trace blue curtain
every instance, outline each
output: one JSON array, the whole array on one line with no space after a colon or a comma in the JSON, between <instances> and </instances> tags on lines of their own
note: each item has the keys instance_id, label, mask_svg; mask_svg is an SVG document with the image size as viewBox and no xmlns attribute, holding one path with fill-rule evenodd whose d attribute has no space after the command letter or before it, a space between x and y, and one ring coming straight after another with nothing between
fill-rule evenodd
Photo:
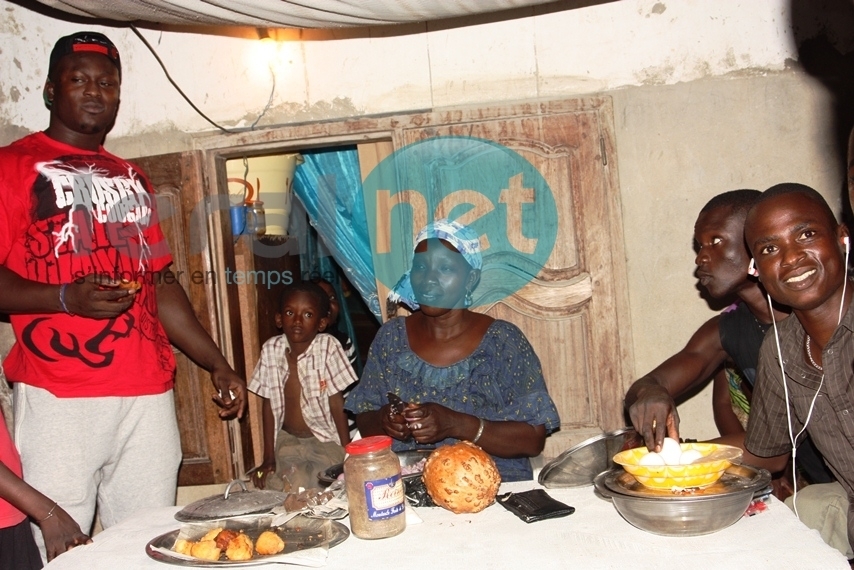
<instances>
[{"instance_id":1,"label":"blue curtain","mask_svg":"<svg viewBox=\"0 0 854 570\"><path fill-rule=\"evenodd\" d=\"M361 177L356 146L305 151L301 152L305 162L296 168L293 189L308 215L310 222L329 254L344 271L349 282L356 288L370 310L380 322L381 316L362 189ZM308 232L301 232L294 226L290 234L298 236L301 242L301 254L304 249L302 242L309 240Z\"/></svg>"}]
</instances>

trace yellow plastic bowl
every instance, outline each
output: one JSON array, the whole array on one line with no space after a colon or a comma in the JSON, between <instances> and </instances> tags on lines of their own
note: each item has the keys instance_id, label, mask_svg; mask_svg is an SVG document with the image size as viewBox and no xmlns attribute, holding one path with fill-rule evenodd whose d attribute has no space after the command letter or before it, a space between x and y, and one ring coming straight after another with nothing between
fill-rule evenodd
<instances>
[{"instance_id":1,"label":"yellow plastic bowl","mask_svg":"<svg viewBox=\"0 0 854 570\"><path fill-rule=\"evenodd\" d=\"M689 465L639 465L640 459L649 452L645 446L620 452L614 456L613 460L636 478L640 483L649 488L671 490L704 487L715 483L733 463L739 463L742 455L742 450L736 447L709 443L684 443L680 445L683 452L694 448L704 456Z\"/></svg>"}]
</instances>

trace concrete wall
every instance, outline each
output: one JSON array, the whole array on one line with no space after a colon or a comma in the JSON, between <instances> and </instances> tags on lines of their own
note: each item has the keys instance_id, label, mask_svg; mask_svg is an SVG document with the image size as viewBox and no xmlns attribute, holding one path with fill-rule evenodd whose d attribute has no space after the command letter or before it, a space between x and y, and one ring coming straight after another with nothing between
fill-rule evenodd
<instances>
[{"instance_id":1,"label":"concrete wall","mask_svg":"<svg viewBox=\"0 0 854 570\"><path fill-rule=\"evenodd\" d=\"M816 187L839 209L842 158L834 141L834 101L823 85L799 69L795 33L808 36L830 21L849 31L851 2L812 2L806 11L798 0L664 0L627 0L603 3L568 0L514 14L399 27L330 31L277 31L278 42L265 45L249 30L230 30L219 35L142 30L182 89L210 118L229 129L502 101L568 97L601 91L613 96L628 269L636 371L640 375L683 346L692 332L715 312L699 297L693 273L692 228L698 209L714 194L743 186L763 189L780 181L799 181ZM57 37L86 27L106 32L119 45L125 68L120 115L107 147L127 157L192 149L193 134L211 130L170 85L149 51L129 29L82 25L36 11L27 0L0 2L0 144L48 125L41 97L49 50ZM682 406L684 436L714 437L708 390ZM825 32L833 46L844 54L854 43L849 32Z\"/></svg>"}]
</instances>

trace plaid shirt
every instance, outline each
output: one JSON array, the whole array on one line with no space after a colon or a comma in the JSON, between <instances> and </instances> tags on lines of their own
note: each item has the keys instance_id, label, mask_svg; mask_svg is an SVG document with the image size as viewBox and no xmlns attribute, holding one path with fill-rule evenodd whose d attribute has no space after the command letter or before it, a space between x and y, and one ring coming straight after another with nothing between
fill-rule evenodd
<instances>
[{"instance_id":1,"label":"plaid shirt","mask_svg":"<svg viewBox=\"0 0 854 570\"><path fill-rule=\"evenodd\" d=\"M807 429L812 441L848 494L849 499L848 526L849 541L854 544L854 449L854 321L854 313L850 308L822 351L824 381L814 405ZM759 365L746 434L745 445L750 452L761 457L780 455L791 451L787 414L787 405L773 330L766 335L760 352ZM807 419L811 403L821 382L822 374L804 360L805 332L796 315L777 323L791 407L793 436L799 432Z\"/></svg>"},{"instance_id":2,"label":"plaid shirt","mask_svg":"<svg viewBox=\"0 0 854 570\"><path fill-rule=\"evenodd\" d=\"M330 396L340 392L357 380L354 372L339 342L329 334L318 334L305 352L298 357L297 362L301 390L300 407L304 421L319 441L341 443L328 400ZM262 348L260 359L253 373L248 389L261 397L269 399L278 433L284 423L285 407L284 386L289 373L289 368L286 353L290 348L285 334L267 340Z\"/></svg>"}]
</instances>

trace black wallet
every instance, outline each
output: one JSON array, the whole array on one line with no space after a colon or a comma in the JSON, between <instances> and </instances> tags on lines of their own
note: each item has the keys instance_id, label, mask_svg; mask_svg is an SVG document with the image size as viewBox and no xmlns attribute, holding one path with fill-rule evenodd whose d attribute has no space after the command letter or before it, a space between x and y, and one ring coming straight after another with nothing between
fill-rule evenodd
<instances>
[{"instance_id":1,"label":"black wallet","mask_svg":"<svg viewBox=\"0 0 854 570\"><path fill-rule=\"evenodd\" d=\"M510 492L497 497L498 502L521 519L527 523L553 518L568 516L575 512L575 508L554 499L541 488L517 493Z\"/></svg>"}]
</instances>

